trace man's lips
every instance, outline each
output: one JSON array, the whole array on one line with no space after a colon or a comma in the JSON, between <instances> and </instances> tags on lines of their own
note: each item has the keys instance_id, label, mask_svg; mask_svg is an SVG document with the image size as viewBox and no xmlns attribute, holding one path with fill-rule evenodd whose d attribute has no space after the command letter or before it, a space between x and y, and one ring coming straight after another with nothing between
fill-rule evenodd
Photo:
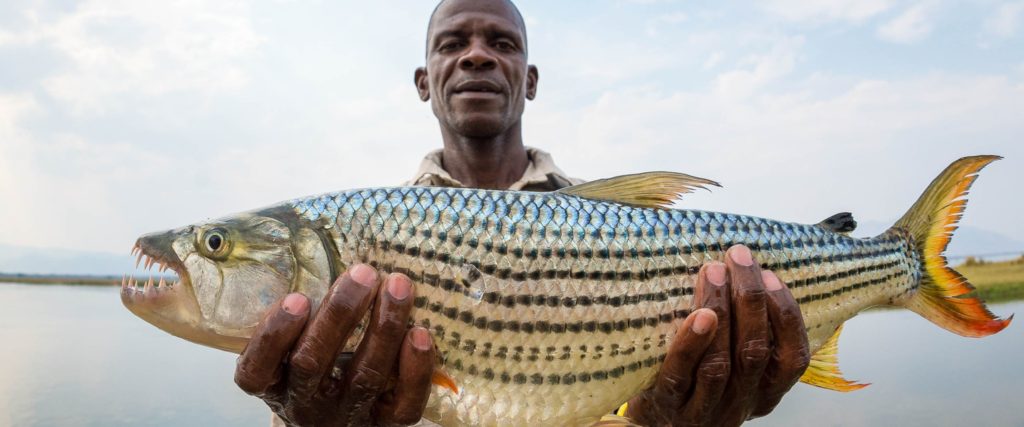
<instances>
[{"instance_id":1,"label":"man's lips","mask_svg":"<svg viewBox=\"0 0 1024 427\"><path fill-rule=\"evenodd\" d=\"M467 81L461 82L455 86L453 90L454 94L465 94L469 93L476 94L498 94L503 93L502 87L496 83L488 80L469 80Z\"/></svg>"}]
</instances>

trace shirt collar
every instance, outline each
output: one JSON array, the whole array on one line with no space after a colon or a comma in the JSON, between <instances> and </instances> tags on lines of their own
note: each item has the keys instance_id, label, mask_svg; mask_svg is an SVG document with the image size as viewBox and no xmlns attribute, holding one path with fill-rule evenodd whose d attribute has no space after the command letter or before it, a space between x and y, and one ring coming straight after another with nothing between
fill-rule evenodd
<instances>
[{"instance_id":1,"label":"shirt collar","mask_svg":"<svg viewBox=\"0 0 1024 427\"><path fill-rule=\"evenodd\" d=\"M580 180L567 177L564 172L555 165L552 156L547 152L531 147L526 147L529 162L523 176L507 189L512 190L521 190L525 187L533 185L547 183L550 175L574 184L583 182ZM443 149L437 149L428 153L422 161L414 179L406 183L406 185L460 187L466 186L452 177L442 166Z\"/></svg>"}]
</instances>

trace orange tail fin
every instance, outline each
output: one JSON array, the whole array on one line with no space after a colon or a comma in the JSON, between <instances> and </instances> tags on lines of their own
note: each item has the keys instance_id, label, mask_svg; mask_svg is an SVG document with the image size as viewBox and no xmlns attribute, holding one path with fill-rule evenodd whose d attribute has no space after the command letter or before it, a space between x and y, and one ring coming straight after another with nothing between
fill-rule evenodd
<instances>
[{"instance_id":1,"label":"orange tail fin","mask_svg":"<svg viewBox=\"0 0 1024 427\"><path fill-rule=\"evenodd\" d=\"M966 207L968 190L976 179L980 170L1001 156L974 156L960 159L949 166L935 179L911 208L893 227L910 233L914 245L923 262L920 285L915 294L904 303L906 307L934 323L952 332L969 337L982 337L996 333L1008 326L1013 317L1001 319L992 314L982 301L970 294L975 288L959 273L949 267L943 254Z\"/></svg>"}]
</instances>

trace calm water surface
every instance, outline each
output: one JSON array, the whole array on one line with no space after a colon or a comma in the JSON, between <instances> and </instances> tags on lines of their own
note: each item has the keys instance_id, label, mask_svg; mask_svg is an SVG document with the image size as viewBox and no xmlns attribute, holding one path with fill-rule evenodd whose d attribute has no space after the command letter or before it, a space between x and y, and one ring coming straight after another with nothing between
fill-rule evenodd
<instances>
[{"instance_id":1,"label":"calm water surface","mask_svg":"<svg viewBox=\"0 0 1024 427\"><path fill-rule=\"evenodd\" d=\"M95 426L140 425L173 426L190 425L267 426L268 412L261 402L238 391L232 382L234 355L197 346L158 331L122 308L116 288L0 284L0 426ZM978 341L954 336L904 310L865 313L848 323L840 345L841 366L849 378L874 383L863 391L841 394L798 384L772 415L748 425L774 426L803 425L816 426L875 425L1024 426L1024 370L1020 361L1024 351L1024 325L1014 324L1001 334ZM1024 301L992 306L996 314L1024 313Z\"/></svg>"}]
</instances>

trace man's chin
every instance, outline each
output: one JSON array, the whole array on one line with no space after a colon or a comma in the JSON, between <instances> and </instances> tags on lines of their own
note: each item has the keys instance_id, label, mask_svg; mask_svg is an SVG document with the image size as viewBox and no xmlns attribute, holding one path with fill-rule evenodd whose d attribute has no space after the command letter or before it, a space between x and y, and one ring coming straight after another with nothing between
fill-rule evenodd
<instances>
[{"instance_id":1,"label":"man's chin","mask_svg":"<svg viewBox=\"0 0 1024 427\"><path fill-rule=\"evenodd\" d=\"M504 120L491 116L487 117L475 116L473 117L465 117L460 120L456 120L453 127L457 133L465 137L479 139L493 138L498 136L505 132L508 128Z\"/></svg>"}]
</instances>

